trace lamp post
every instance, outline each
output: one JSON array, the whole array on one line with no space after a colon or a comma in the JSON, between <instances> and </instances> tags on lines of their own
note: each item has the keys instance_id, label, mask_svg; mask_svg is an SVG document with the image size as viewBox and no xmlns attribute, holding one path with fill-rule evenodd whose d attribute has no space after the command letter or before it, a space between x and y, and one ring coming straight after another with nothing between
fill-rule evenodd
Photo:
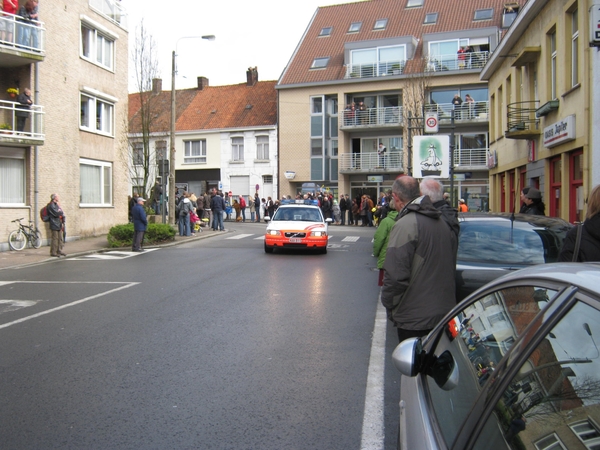
<instances>
[{"instance_id":1,"label":"lamp post","mask_svg":"<svg viewBox=\"0 0 600 450\"><path fill-rule=\"evenodd\" d=\"M168 195L169 217L169 223L174 226L175 223L175 134L176 112L176 84L175 80L176 76L176 64L177 46L180 40L185 39L203 39L211 41L215 40L215 35L205 35L203 36L186 36L179 38L176 42L175 51L172 52L172 70L171 103L170 143L169 164L169 184Z\"/></svg>"}]
</instances>

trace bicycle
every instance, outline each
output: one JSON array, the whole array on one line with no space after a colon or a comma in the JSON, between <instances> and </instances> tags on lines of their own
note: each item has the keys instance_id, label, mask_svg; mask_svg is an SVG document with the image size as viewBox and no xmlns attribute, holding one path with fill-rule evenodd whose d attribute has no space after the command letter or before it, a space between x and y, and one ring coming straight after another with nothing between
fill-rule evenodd
<instances>
[{"instance_id":1,"label":"bicycle","mask_svg":"<svg viewBox=\"0 0 600 450\"><path fill-rule=\"evenodd\" d=\"M42 247L42 236L40 232L37 228L34 229L33 222L29 222L29 226L24 225L20 222L25 219L23 218L11 221L14 222L18 222L19 228L18 230L13 231L9 234L9 238L8 242L9 246L12 250L19 251L24 249L28 241L35 249Z\"/></svg>"}]
</instances>

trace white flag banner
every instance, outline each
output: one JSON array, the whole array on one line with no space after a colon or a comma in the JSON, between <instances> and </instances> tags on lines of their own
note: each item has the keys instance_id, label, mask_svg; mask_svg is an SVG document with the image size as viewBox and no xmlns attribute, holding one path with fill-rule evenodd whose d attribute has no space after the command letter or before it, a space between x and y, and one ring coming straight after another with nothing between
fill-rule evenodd
<instances>
[{"instance_id":1,"label":"white flag banner","mask_svg":"<svg viewBox=\"0 0 600 450\"><path fill-rule=\"evenodd\" d=\"M449 178L449 154L450 147L448 135L429 135L427 136L413 136L413 176L416 178L422 178L428 176L439 178Z\"/></svg>"}]
</instances>

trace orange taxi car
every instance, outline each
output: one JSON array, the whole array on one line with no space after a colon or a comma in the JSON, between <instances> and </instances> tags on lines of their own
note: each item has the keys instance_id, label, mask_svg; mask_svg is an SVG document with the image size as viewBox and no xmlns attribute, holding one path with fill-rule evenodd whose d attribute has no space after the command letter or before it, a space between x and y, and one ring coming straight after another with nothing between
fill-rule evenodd
<instances>
[{"instance_id":1,"label":"orange taxi car","mask_svg":"<svg viewBox=\"0 0 600 450\"><path fill-rule=\"evenodd\" d=\"M304 200L296 200L279 206L272 218L266 217L268 223L265 235L264 246L265 253L272 253L276 248L295 249L313 249L323 254L327 253L328 237L328 224L332 222L331 218L325 219L319 207L315 205L316 201Z\"/></svg>"}]
</instances>

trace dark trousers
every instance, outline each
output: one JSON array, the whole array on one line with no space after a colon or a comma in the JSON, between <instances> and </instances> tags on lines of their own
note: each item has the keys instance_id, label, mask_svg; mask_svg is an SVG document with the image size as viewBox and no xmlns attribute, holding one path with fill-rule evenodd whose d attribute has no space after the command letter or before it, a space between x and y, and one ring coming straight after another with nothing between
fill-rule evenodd
<instances>
[{"instance_id":1,"label":"dark trousers","mask_svg":"<svg viewBox=\"0 0 600 450\"><path fill-rule=\"evenodd\" d=\"M143 239L145 232L146 231L140 231L134 230L132 250L134 251L139 250L143 247L142 246Z\"/></svg>"},{"instance_id":2,"label":"dark trousers","mask_svg":"<svg viewBox=\"0 0 600 450\"><path fill-rule=\"evenodd\" d=\"M398 335L399 339L399 343L409 338L426 336L432 330L408 330L400 328L397 328Z\"/></svg>"},{"instance_id":3,"label":"dark trousers","mask_svg":"<svg viewBox=\"0 0 600 450\"><path fill-rule=\"evenodd\" d=\"M342 210L344 211L341 211L341 225L345 225L346 210Z\"/></svg>"}]
</instances>

